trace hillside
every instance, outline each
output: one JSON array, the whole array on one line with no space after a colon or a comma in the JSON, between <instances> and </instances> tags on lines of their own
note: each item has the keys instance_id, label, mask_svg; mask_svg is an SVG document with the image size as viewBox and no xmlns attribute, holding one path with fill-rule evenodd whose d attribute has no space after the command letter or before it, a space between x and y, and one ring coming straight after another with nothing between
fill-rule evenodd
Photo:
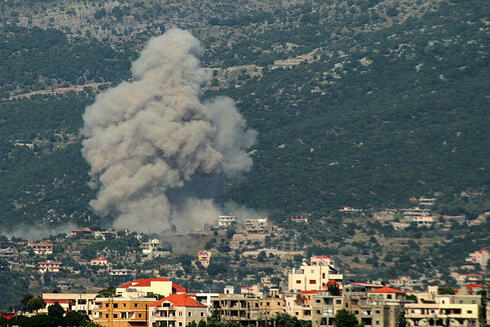
<instances>
[{"instance_id":1,"label":"hillside","mask_svg":"<svg viewBox=\"0 0 490 327\"><path fill-rule=\"evenodd\" d=\"M255 163L252 170L238 181L229 181L220 199L232 199L255 208L265 209L279 217L303 213L325 214L346 205L369 207L404 206L413 197L443 192L448 196L469 188L487 189L489 180L488 45L488 4L480 1L457 2L445 1L320 1L288 3L260 1L245 5L240 2L193 2L189 8L175 1L154 11L158 4L150 1L88 4L71 1L43 3L32 1L29 6L15 0L2 4L2 60L10 64L1 66L2 98L0 114L1 174L1 225L11 227L20 223L58 226L64 223L90 225L104 223L89 211L86 204L95 194L87 188L87 168L79 152L81 113L99 89L129 77L129 61L151 36L176 25L190 29L204 42L204 64L216 70L216 77L204 95L226 94L234 98L251 126L259 131L259 141L252 150ZM52 92L26 97L14 96L40 90ZM56 90L70 87L77 91L57 94ZM476 211L489 210L485 200Z\"/></svg>"}]
</instances>

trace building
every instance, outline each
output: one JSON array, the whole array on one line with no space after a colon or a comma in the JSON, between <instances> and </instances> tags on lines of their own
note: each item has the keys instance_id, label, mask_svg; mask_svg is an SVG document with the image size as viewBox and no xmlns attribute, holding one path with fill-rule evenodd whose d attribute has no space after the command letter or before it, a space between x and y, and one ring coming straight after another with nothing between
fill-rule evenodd
<instances>
[{"instance_id":1,"label":"building","mask_svg":"<svg viewBox=\"0 0 490 327\"><path fill-rule=\"evenodd\" d=\"M204 251L198 251L198 260L202 265L202 266L206 268L209 266L211 258L212 253L209 251L202 250Z\"/></svg>"},{"instance_id":2,"label":"building","mask_svg":"<svg viewBox=\"0 0 490 327\"><path fill-rule=\"evenodd\" d=\"M422 283L418 280L410 278L412 277L406 276L401 276L400 278L396 279L388 279L388 284L393 287L399 288L407 290L411 290L415 287L422 287Z\"/></svg>"},{"instance_id":3,"label":"building","mask_svg":"<svg viewBox=\"0 0 490 327\"><path fill-rule=\"evenodd\" d=\"M235 225L237 221L237 217L235 216L227 215L229 216L219 216L218 225L218 227L225 228L232 226L234 223Z\"/></svg>"},{"instance_id":4,"label":"building","mask_svg":"<svg viewBox=\"0 0 490 327\"><path fill-rule=\"evenodd\" d=\"M156 301L156 298L146 298L141 296L141 293L136 292L133 294L124 294L127 296L104 298L97 298L91 302L92 314L90 317L92 321L105 327L127 327L148 326L148 314L149 306Z\"/></svg>"},{"instance_id":5,"label":"building","mask_svg":"<svg viewBox=\"0 0 490 327\"><path fill-rule=\"evenodd\" d=\"M342 283L343 277L336 268L332 259L324 255L311 257L311 258L309 263L304 262L302 266L298 269L293 269L292 273L288 273L288 290L325 290L329 281L334 280L342 289Z\"/></svg>"},{"instance_id":6,"label":"building","mask_svg":"<svg viewBox=\"0 0 490 327\"><path fill-rule=\"evenodd\" d=\"M263 217L265 218L250 219L246 219L245 222L245 229L247 233L255 233L260 234L267 233L270 231L271 227L269 223L267 218Z\"/></svg>"},{"instance_id":7,"label":"building","mask_svg":"<svg viewBox=\"0 0 490 327\"><path fill-rule=\"evenodd\" d=\"M166 278L149 278L145 279L139 279L125 284L121 286L116 289L116 294L120 295L124 295L125 293L140 292L146 295L151 292L151 293L160 295L164 297L168 296L171 294L184 294L188 291L186 289L174 283Z\"/></svg>"},{"instance_id":8,"label":"building","mask_svg":"<svg viewBox=\"0 0 490 327\"><path fill-rule=\"evenodd\" d=\"M340 309L345 309L344 302L344 297L332 295L328 292L318 292L314 297L312 303L312 326L335 326L335 316Z\"/></svg>"},{"instance_id":9,"label":"building","mask_svg":"<svg viewBox=\"0 0 490 327\"><path fill-rule=\"evenodd\" d=\"M308 321L312 320L312 298L317 295L319 291L315 290L310 290L308 291L304 290L298 292L288 293L284 294L285 308L285 312L290 315L300 320Z\"/></svg>"},{"instance_id":10,"label":"building","mask_svg":"<svg viewBox=\"0 0 490 327\"><path fill-rule=\"evenodd\" d=\"M472 290L477 291L479 285L470 284L468 287L461 289L455 294L438 294L438 286L429 286L426 292L417 294L418 303L407 303L405 306L405 316L409 326L457 326L474 327L481 326L480 315L483 309L481 306L481 295L477 295L471 294Z\"/></svg>"},{"instance_id":11,"label":"building","mask_svg":"<svg viewBox=\"0 0 490 327\"><path fill-rule=\"evenodd\" d=\"M92 234L92 230L88 228L84 228L86 229L73 229L70 231L70 235L73 236L91 236Z\"/></svg>"},{"instance_id":12,"label":"building","mask_svg":"<svg viewBox=\"0 0 490 327\"><path fill-rule=\"evenodd\" d=\"M141 246L143 254L152 257L158 257L162 256L167 255L170 253L167 251L160 250L160 241L157 239L153 239L148 242L143 242Z\"/></svg>"},{"instance_id":13,"label":"building","mask_svg":"<svg viewBox=\"0 0 490 327\"><path fill-rule=\"evenodd\" d=\"M479 264L483 271L484 270L485 270L487 266L489 258L489 253L488 249L483 249L470 253L466 259L467 262L471 262L477 264Z\"/></svg>"},{"instance_id":14,"label":"building","mask_svg":"<svg viewBox=\"0 0 490 327\"><path fill-rule=\"evenodd\" d=\"M31 243L30 246L35 254L38 255L49 255L53 254L53 243Z\"/></svg>"},{"instance_id":15,"label":"building","mask_svg":"<svg viewBox=\"0 0 490 327\"><path fill-rule=\"evenodd\" d=\"M88 315L91 314L90 301L94 301L98 293L43 293L42 296L43 299L46 304L46 308L39 312L47 312L48 307L58 302L65 311L65 312L72 311L83 313Z\"/></svg>"},{"instance_id":16,"label":"building","mask_svg":"<svg viewBox=\"0 0 490 327\"><path fill-rule=\"evenodd\" d=\"M180 327L186 326L190 323L194 322L198 323L202 320L207 320L208 312L207 306L193 298L184 294L172 294L151 304L149 308L149 326L157 326Z\"/></svg>"},{"instance_id":17,"label":"building","mask_svg":"<svg viewBox=\"0 0 490 327\"><path fill-rule=\"evenodd\" d=\"M429 227L433 225L435 221L434 217L431 215L421 215L417 216L414 216L411 221L415 223L417 227Z\"/></svg>"},{"instance_id":18,"label":"building","mask_svg":"<svg viewBox=\"0 0 490 327\"><path fill-rule=\"evenodd\" d=\"M419 205L427 207L429 207L433 206L436 200L436 198L430 198L420 197L417 201Z\"/></svg>"},{"instance_id":19,"label":"building","mask_svg":"<svg viewBox=\"0 0 490 327\"><path fill-rule=\"evenodd\" d=\"M112 276L121 276L125 277L126 276L135 275L135 271L130 269L124 268L120 269L111 269L109 273Z\"/></svg>"},{"instance_id":20,"label":"building","mask_svg":"<svg viewBox=\"0 0 490 327\"><path fill-rule=\"evenodd\" d=\"M95 258L90 261L90 265L92 266L101 267L108 267L109 265L108 261L102 256L98 256L100 257Z\"/></svg>"},{"instance_id":21,"label":"building","mask_svg":"<svg viewBox=\"0 0 490 327\"><path fill-rule=\"evenodd\" d=\"M44 273L48 272L51 273L56 273L60 272L62 264L61 262L48 260L44 262L39 262L38 266L38 270L40 273Z\"/></svg>"},{"instance_id":22,"label":"building","mask_svg":"<svg viewBox=\"0 0 490 327\"><path fill-rule=\"evenodd\" d=\"M462 286L468 283L478 283L482 281L484 275L476 273L471 273L469 274L458 274L454 275L454 278L459 286Z\"/></svg>"}]
</instances>

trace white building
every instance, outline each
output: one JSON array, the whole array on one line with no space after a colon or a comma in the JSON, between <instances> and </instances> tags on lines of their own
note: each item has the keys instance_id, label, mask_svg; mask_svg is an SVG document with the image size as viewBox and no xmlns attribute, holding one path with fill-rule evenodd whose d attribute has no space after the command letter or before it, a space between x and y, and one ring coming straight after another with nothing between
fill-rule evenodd
<instances>
[{"instance_id":1,"label":"white building","mask_svg":"<svg viewBox=\"0 0 490 327\"><path fill-rule=\"evenodd\" d=\"M219 216L218 225L218 226L222 228L226 228L236 223L237 219L237 217L235 216L228 215L226 216Z\"/></svg>"},{"instance_id":2,"label":"white building","mask_svg":"<svg viewBox=\"0 0 490 327\"><path fill-rule=\"evenodd\" d=\"M62 263L60 262L48 260L44 262L40 262L38 265L38 271L41 273L45 273L47 272L52 273L56 273L60 272Z\"/></svg>"},{"instance_id":3,"label":"white building","mask_svg":"<svg viewBox=\"0 0 490 327\"><path fill-rule=\"evenodd\" d=\"M299 269L295 269L290 273L288 275L288 289L291 290L311 291L318 290L326 290L329 281L335 281L341 289L342 287L343 274L339 273L336 267L335 267L332 259L324 255L310 257L310 263L304 262L303 264Z\"/></svg>"}]
</instances>

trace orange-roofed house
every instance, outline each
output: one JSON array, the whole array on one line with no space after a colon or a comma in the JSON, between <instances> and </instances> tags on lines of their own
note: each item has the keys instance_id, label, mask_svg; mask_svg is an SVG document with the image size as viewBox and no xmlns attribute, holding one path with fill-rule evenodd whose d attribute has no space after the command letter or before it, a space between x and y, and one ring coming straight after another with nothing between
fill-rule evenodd
<instances>
[{"instance_id":1,"label":"orange-roofed house","mask_svg":"<svg viewBox=\"0 0 490 327\"><path fill-rule=\"evenodd\" d=\"M400 290L395 289L387 286L375 289L374 289L367 292L369 298L375 301L390 304L405 303L406 293Z\"/></svg>"},{"instance_id":2,"label":"orange-roofed house","mask_svg":"<svg viewBox=\"0 0 490 327\"><path fill-rule=\"evenodd\" d=\"M207 320L207 306L199 302L195 299L184 294L172 294L151 304L149 310L149 326L153 326L184 327L193 322L199 323L202 320Z\"/></svg>"},{"instance_id":3,"label":"orange-roofed house","mask_svg":"<svg viewBox=\"0 0 490 327\"><path fill-rule=\"evenodd\" d=\"M138 292L146 294L151 293L160 295L164 297L168 296L171 294L184 294L188 291L185 288L178 285L166 278L148 278L144 279L139 279L125 284L121 286L116 289L116 294L123 295L128 292Z\"/></svg>"}]
</instances>

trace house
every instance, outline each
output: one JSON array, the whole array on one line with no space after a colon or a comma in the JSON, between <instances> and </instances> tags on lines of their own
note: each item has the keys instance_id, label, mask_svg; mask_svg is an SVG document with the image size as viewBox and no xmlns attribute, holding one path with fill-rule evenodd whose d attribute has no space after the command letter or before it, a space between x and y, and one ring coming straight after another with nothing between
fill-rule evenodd
<instances>
[{"instance_id":1,"label":"house","mask_svg":"<svg viewBox=\"0 0 490 327\"><path fill-rule=\"evenodd\" d=\"M483 271L484 270L486 269L489 258L489 253L488 249L482 249L477 251L476 251L469 254L467 258L465 260L468 262L479 264Z\"/></svg>"},{"instance_id":2,"label":"house","mask_svg":"<svg viewBox=\"0 0 490 327\"><path fill-rule=\"evenodd\" d=\"M267 218L263 217L265 218L250 219L246 219L245 222L245 229L247 233L253 233L260 234L267 233L269 232L271 227L269 223Z\"/></svg>"},{"instance_id":3,"label":"house","mask_svg":"<svg viewBox=\"0 0 490 327\"><path fill-rule=\"evenodd\" d=\"M38 255L49 255L53 254L53 243L31 243L30 246L35 254Z\"/></svg>"},{"instance_id":4,"label":"house","mask_svg":"<svg viewBox=\"0 0 490 327\"><path fill-rule=\"evenodd\" d=\"M148 314L149 306L156 301L156 298L150 298L144 297L139 294L130 295L129 296L102 298L97 298L91 301L91 305L92 313L90 317L93 322L105 327L123 327L144 326L148 326Z\"/></svg>"},{"instance_id":5,"label":"house","mask_svg":"<svg viewBox=\"0 0 490 327\"><path fill-rule=\"evenodd\" d=\"M45 273L47 272L52 273L56 273L60 272L62 263L60 262L48 260L44 262L39 262L38 267L39 274L40 273Z\"/></svg>"},{"instance_id":6,"label":"house","mask_svg":"<svg viewBox=\"0 0 490 327\"><path fill-rule=\"evenodd\" d=\"M124 268L120 268L122 269L111 269L109 273L111 277L112 276L127 276L134 275L135 273L135 271L130 269Z\"/></svg>"},{"instance_id":7,"label":"house","mask_svg":"<svg viewBox=\"0 0 490 327\"><path fill-rule=\"evenodd\" d=\"M388 304L397 304L404 303L406 298L406 293L400 290L399 290L386 286L374 289L367 292L368 298L375 302L382 302Z\"/></svg>"},{"instance_id":8,"label":"house","mask_svg":"<svg viewBox=\"0 0 490 327\"><path fill-rule=\"evenodd\" d=\"M95 258L90 261L90 265L92 266L101 267L108 267L109 265L108 261L102 256L98 256L100 257Z\"/></svg>"},{"instance_id":9,"label":"house","mask_svg":"<svg viewBox=\"0 0 490 327\"><path fill-rule=\"evenodd\" d=\"M228 216L223 215L218 217L219 218L218 223L218 227L222 228L226 228L231 226L237 222L237 218L236 216L226 215Z\"/></svg>"},{"instance_id":10,"label":"house","mask_svg":"<svg viewBox=\"0 0 490 327\"><path fill-rule=\"evenodd\" d=\"M92 230L90 228L87 228L83 229L72 229L70 232L70 236L91 236L92 234Z\"/></svg>"},{"instance_id":11,"label":"house","mask_svg":"<svg viewBox=\"0 0 490 327\"><path fill-rule=\"evenodd\" d=\"M388 279L388 283L390 286L408 290L410 290L414 287L422 287L422 283L418 280L410 278L412 277L406 276L401 276L400 278L396 279Z\"/></svg>"},{"instance_id":12,"label":"house","mask_svg":"<svg viewBox=\"0 0 490 327\"><path fill-rule=\"evenodd\" d=\"M482 274L474 273L471 273L467 274L456 274L454 277L458 285L462 286L468 283L478 283L482 281L483 277L483 275Z\"/></svg>"},{"instance_id":13,"label":"house","mask_svg":"<svg viewBox=\"0 0 490 327\"><path fill-rule=\"evenodd\" d=\"M65 312L74 311L82 313L87 314L91 311L89 303L97 297L98 293L43 293L42 296L43 299L46 304L46 308L45 308L39 312L48 312L48 307L56 303L60 304L65 311Z\"/></svg>"},{"instance_id":14,"label":"house","mask_svg":"<svg viewBox=\"0 0 490 327\"><path fill-rule=\"evenodd\" d=\"M202 265L202 266L206 268L209 266L211 258L212 253L208 251L203 250L198 252L198 260Z\"/></svg>"},{"instance_id":15,"label":"house","mask_svg":"<svg viewBox=\"0 0 490 327\"><path fill-rule=\"evenodd\" d=\"M333 260L327 256L323 255L310 257L310 263L304 262L302 266L298 269L293 269L292 273L288 273L288 290L325 290L330 280L337 282L341 289L343 277L338 271L334 264Z\"/></svg>"},{"instance_id":16,"label":"house","mask_svg":"<svg viewBox=\"0 0 490 327\"><path fill-rule=\"evenodd\" d=\"M295 317L300 320L312 320L312 298L318 294L319 290L302 290L302 291L284 294L285 306L285 312L290 315Z\"/></svg>"},{"instance_id":17,"label":"house","mask_svg":"<svg viewBox=\"0 0 490 327\"><path fill-rule=\"evenodd\" d=\"M420 197L417 201L419 205L427 207L429 207L433 206L436 200L436 198L432 198Z\"/></svg>"},{"instance_id":18,"label":"house","mask_svg":"<svg viewBox=\"0 0 490 327\"><path fill-rule=\"evenodd\" d=\"M194 322L198 323L202 320L207 320L208 312L207 306L193 298L184 294L172 294L151 304L149 308L149 326L158 326L162 325L170 327L182 327L186 326L190 323Z\"/></svg>"},{"instance_id":19,"label":"house","mask_svg":"<svg viewBox=\"0 0 490 327\"><path fill-rule=\"evenodd\" d=\"M120 295L124 295L125 293L138 292L145 294L151 293L160 295L165 297L171 294L184 294L188 291L186 289L174 283L166 278L149 278L145 279L139 279L125 284L121 286L116 289L116 294Z\"/></svg>"}]
</instances>

